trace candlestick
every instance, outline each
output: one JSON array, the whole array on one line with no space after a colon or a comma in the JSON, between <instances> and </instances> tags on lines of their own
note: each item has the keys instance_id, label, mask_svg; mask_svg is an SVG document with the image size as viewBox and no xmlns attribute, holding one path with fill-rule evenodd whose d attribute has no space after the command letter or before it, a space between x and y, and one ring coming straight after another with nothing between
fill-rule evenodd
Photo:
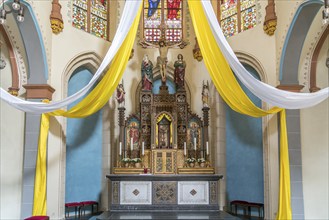
<instances>
[{"instance_id":1,"label":"candlestick","mask_svg":"<svg viewBox=\"0 0 329 220\"><path fill-rule=\"evenodd\" d=\"M131 145L130 148L131 146L131 151L133 151L133 138L131 138Z\"/></svg>"},{"instance_id":2,"label":"candlestick","mask_svg":"<svg viewBox=\"0 0 329 220\"><path fill-rule=\"evenodd\" d=\"M184 142L184 155L185 157L187 153L186 150L186 142Z\"/></svg>"},{"instance_id":3,"label":"candlestick","mask_svg":"<svg viewBox=\"0 0 329 220\"><path fill-rule=\"evenodd\" d=\"M197 147L196 144L196 138L194 138L194 149L195 151Z\"/></svg>"},{"instance_id":4,"label":"candlestick","mask_svg":"<svg viewBox=\"0 0 329 220\"><path fill-rule=\"evenodd\" d=\"M119 154L121 157L122 153L122 142L120 142L119 145Z\"/></svg>"},{"instance_id":5,"label":"candlestick","mask_svg":"<svg viewBox=\"0 0 329 220\"><path fill-rule=\"evenodd\" d=\"M208 140L206 143L206 154L209 155L209 151Z\"/></svg>"},{"instance_id":6,"label":"candlestick","mask_svg":"<svg viewBox=\"0 0 329 220\"><path fill-rule=\"evenodd\" d=\"M142 154L144 157L144 142L142 142Z\"/></svg>"}]
</instances>

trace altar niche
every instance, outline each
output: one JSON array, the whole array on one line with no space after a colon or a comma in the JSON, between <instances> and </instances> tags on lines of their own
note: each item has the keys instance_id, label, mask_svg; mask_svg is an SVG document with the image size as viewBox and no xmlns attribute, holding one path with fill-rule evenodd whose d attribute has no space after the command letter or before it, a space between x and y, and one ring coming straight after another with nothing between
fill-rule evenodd
<instances>
[{"instance_id":1,"label":"altar niche","mask_svg":"<svg viewBox=\"0 0 329 220\"><path fill-rule=\"evenodd\" d=\"M203 105L202 109L203 113L203 119L190 110L186 92L184 78L186 65L182 55L178 55L178 59L175 63L174 68L166 65L166 77L161 73L158 64L154 69L152 63L147 56L144 56L141 66L141 82L136 93L139 98L136 108L138 111L125 118L125 110L124 106L119 106L119 122L120 130L117 160L117 165L113 170L115 174L136 174L140 173L163 174L213 174L214 170L209 161L208 132L209 117L208 119L210 107ZM134 165L140 161L142 165L137 167ZM153 88L154 84L158 86L158 90ZM195 166L188 166L191 162ZM169 88L172 84L175 88Z\"/></svg>"}]
</instances>

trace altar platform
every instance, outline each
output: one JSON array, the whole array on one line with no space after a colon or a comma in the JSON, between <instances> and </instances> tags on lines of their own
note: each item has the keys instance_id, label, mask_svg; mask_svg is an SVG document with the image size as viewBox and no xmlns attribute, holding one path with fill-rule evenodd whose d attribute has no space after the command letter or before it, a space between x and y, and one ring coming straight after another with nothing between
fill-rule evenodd
<instances>
[{"instance_id":1,"label":"altar platform","mask_svg":"<svg viewBox=\"0 0 329 220\"><path fill-rule=\"evenodd\" d=\"M214 174L184 174L164 175L142 174L138 175L116 174L107 175L107 177L110 181L109 198L109 210L112 211L135 210L133 211L141 210L176 211L181 210L186 211L190 210L209 211L219 211L218 182L223 176Z\"/></svg>"},{"instance_id":2,"label":"altar platform","mask_svg":"<svg viewBox=\"0 0 329 220\"><path fill-rule=\"evenodd\" d=\"M174 220L178 219L183 220L201 220L205 219L212 220L240 220L240 219L225 212L221 211L199 211L197 212L192 210L190 211L168 212L160 212L154 211L140 212L142 211L137 212L133 211L134 212L105 212L101 215L94 218L97 220L110 220L114 219L116 220L121 219L132 220L132 219L136 220L141 219L145 220L149 219L162 220Z\"/></svg>"}]
</instances>

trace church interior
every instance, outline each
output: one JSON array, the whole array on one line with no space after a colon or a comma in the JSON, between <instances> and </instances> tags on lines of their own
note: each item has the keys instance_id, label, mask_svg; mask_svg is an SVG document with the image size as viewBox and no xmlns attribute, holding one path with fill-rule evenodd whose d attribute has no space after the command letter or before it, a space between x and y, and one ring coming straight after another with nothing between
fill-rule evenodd
<instances>
[{"instance_id":1,"label":"church interior","mask_svg":"<svg viewBox=\"0 0 329 220\"><path fill-rule=\"evenodd\" d=\"M211 216L215 212L221 213L222 219L234 219L234 215L258 219L329 219L329 89L329 0L282 1L268 0L81 0L0 0L0 77L1 91L0 114L0 166L1 170L0 219L26 219L33 216L48 216L40 219L83 219L82 215L99 215L98 219L115 219L110 213L125 213L143 212L137 219L153 219L151 212L186 213L200 212L212 214L195 218L201 219L219 219Z\"/></svg>"}]
</instances>

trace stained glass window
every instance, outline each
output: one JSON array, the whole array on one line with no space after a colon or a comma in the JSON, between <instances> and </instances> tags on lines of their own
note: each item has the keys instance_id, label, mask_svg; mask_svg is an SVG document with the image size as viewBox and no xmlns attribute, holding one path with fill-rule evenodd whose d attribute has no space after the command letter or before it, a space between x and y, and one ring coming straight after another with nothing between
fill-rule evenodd
<instances>
[{"instance_id":1,"label":"stained glass window","mask_svg":"<svg viewBox=\"0 0 329 220\"><path fill-rule=\"evenodd\" d=\"M256 24L256 0L219 0L218 5L218 19L220 23L223 32L226 37L232 36L240 32L253 28Z\"/></svg>"},{"instance_id":2,"label":"stained glass window","mask_svg":"<svg viewBox=\"0 0 329 220\"><path fill-rule=\"evenodd\" d=\"M143 25L144 23L144 37L146 42L153 43L157 43L161 38L165 38L165 41L169 43L179 43L182 39L182 25L183 21L182 16L183 11L182 4L182 0L144 0Z\"/></svg>"},{"instance_id":3,"label":"stained glass window","mask_svg":"<svg viewBox=\"0 0 329 220\"><path fill-rule=\"evenodd\" d=\"M73 14L72 25L77 28L81 29L94 35L101 38L108 40L109 38L109 27L108 23L109 13L109 0L73 0Z\"/></svg>"}]
</instances>

